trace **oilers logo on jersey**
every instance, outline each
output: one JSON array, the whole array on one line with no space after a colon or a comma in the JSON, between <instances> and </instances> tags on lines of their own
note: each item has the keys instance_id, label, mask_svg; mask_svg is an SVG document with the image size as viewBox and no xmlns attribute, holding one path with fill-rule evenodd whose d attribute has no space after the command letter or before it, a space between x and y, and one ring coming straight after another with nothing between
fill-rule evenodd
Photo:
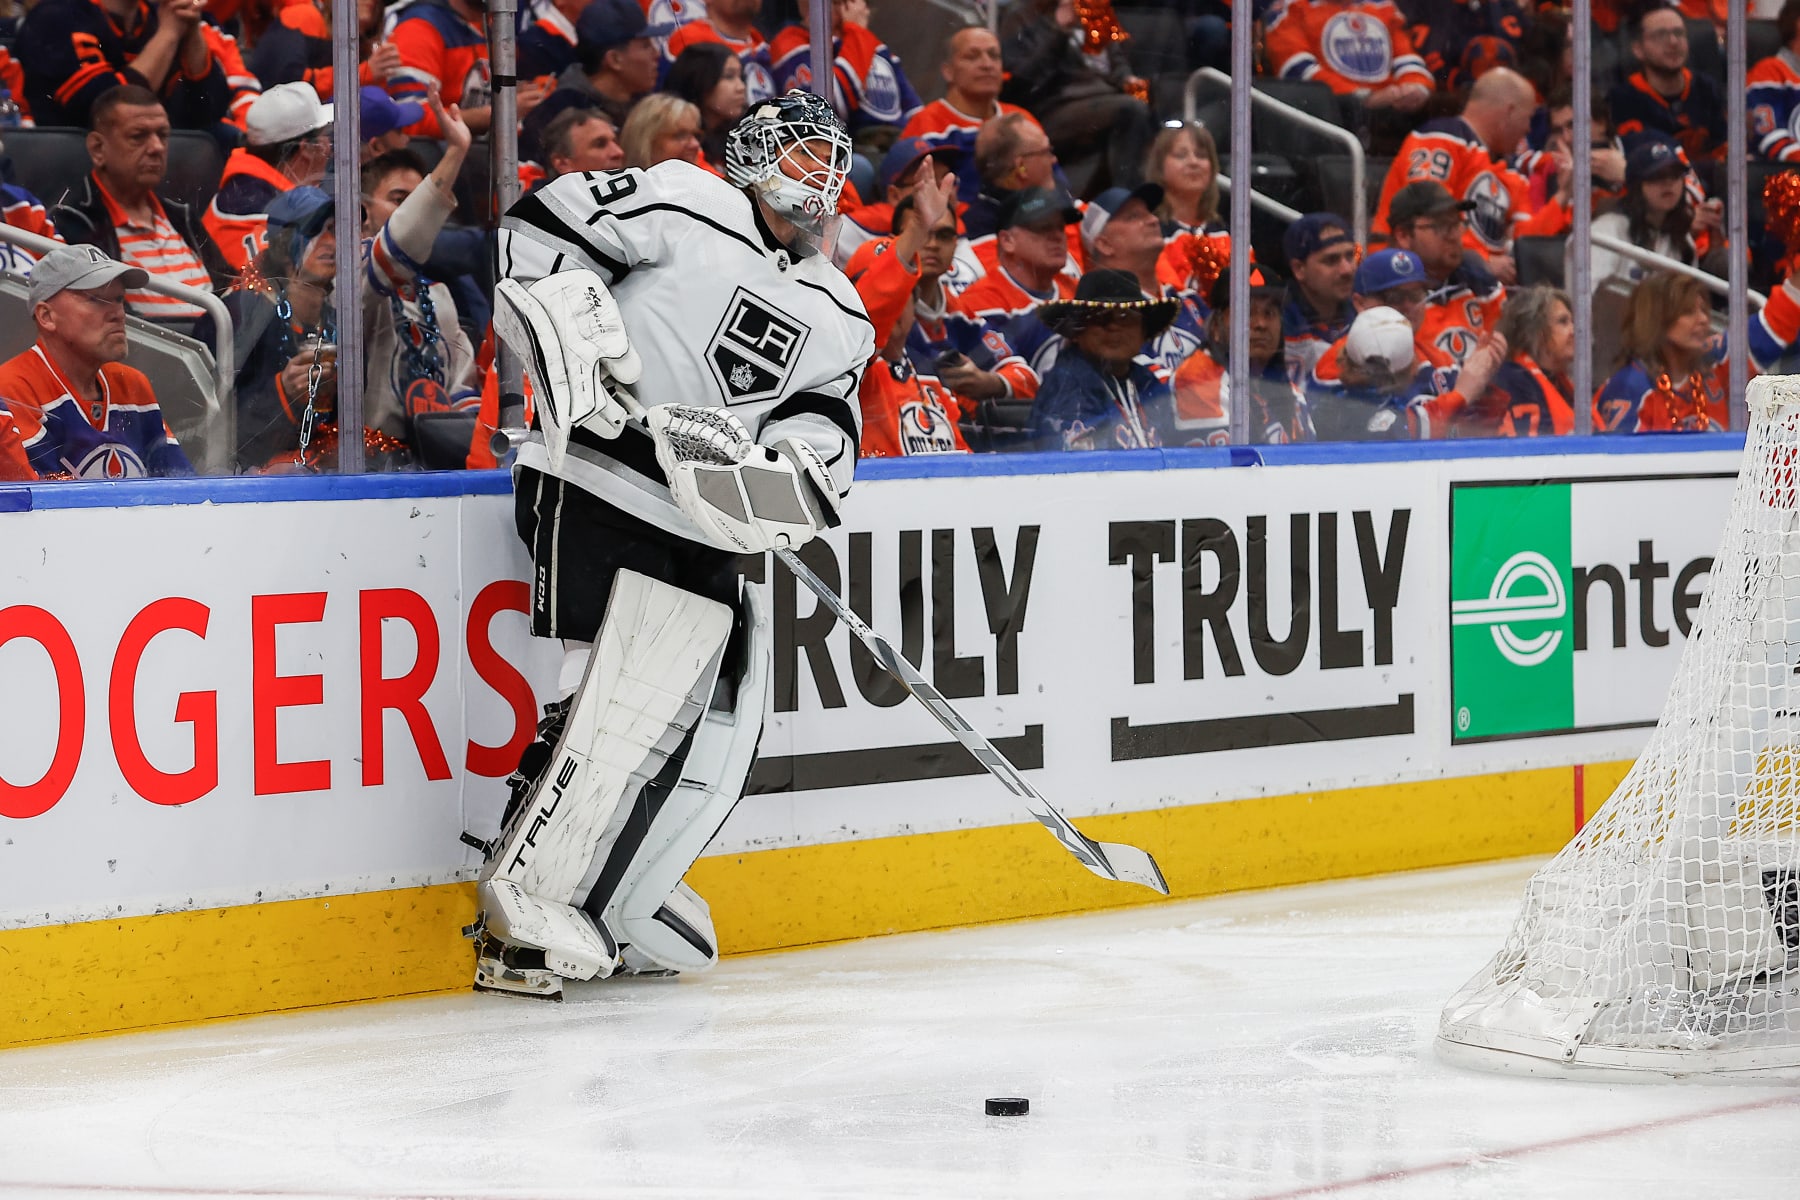
<instances>
[{"instance_id":1,"label":"oilers logo on jersey","mask_svg":"<svg viewBox=\"0 0 1800 1200\"><path fill-rule=\"evenodd\" d=\"M103 442L92 449L78 461L70 465L70 475L80 479L134 479L147 477L148 472L143 462L131 448L115 442Z\"/></svg>"},{"instance_id":2,"label":"oilers logo on jersey","mask_svg":"<svg viewBox=\"0 0 1800 1200\"><path fill-rule=\"evenodd\" d=\"M1475 203L1475 208L1468 213L1467 222L1482 243L1491 250L1501 250L1509 243L1512 231L1510 225L1512 202L1511 196L1504 182L1492 171L1484 171L1474 179L1467 189L1464 198Z\"/></svg>"},{"instance_id":3,"label":"oilers logo on jersey","mask_svg":"<svg viewBox=\"0 0 1800 1200\"><path fill-rule=\"evenodd\" d=\"M889 63L877 54L871 59L864 84L861 107L870 118L884 123L899 124L903 121L903 103L898 82Z\"/></svg>"},{"instance_id":4,"label":"oilers logo on jersey","mask_svg":"<svg viewBox=\"0 0 1800 1200\"><path fill-rule=\"evenodd\" d=\"M901 404L898 415L899 434L904 452L908 455L954 452L960 449L945 415L934 406L919 400Z\"/></svg>"},{"instance_id":5,"label":"oilers logo on jersey","mask_svg":"<svg viewBox=\"0 0 1800 1200\"><path fill-rule=\"evenodd\" d=\"M1392 43L1389 31L1383 23L1364 13L1352 11L1336 14L1326 22L1321 41L1322 53L1327 66L1349 80L1373 85L1388 81L1392 60Z\"/></svg>"},{"instance_id":6,"label":"oilers logo on jersey","mask_svg":"<svg viewBox=\"0 0 1800 1200\"><path fill-rule=\"evenodd\" d=\"M1443 331L1435 338L1433 344L1435 348L1445 353L1456 363L1461 364L1474 349L1476 344L1475 338L1467 329L1451 328Z\"/></svg>"},{"instance_id":7,"label":"oilers logo on jersey","mask_svg":"<svg viewBox=\"0 0 1800 1200\"><path fill-rule=\"evenodd\" d=\"M775 311L752 293L739 286L708 346L707 360L728 404L736 404L767 400L781 395L809 332L807 328Z\"/></svg>"}]
</instances>

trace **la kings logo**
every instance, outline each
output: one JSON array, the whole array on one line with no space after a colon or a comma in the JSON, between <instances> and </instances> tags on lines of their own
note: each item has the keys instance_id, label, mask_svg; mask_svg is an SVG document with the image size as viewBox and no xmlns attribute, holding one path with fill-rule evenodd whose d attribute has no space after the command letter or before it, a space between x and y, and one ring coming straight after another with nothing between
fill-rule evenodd
<instances>
[{"instance_id":1,"label":"la kings logo","mask_svg":"<svg viewBox=\"0 0 1800 1200\"><path fill-rule=\"evenodd\" d=\"M726 314L708 346L707 359L715 378L729 404L765 401L780 396L809 334L808 328L779 313L759 297L738 287L726 309Z\"/></svg>"}]
</instances>

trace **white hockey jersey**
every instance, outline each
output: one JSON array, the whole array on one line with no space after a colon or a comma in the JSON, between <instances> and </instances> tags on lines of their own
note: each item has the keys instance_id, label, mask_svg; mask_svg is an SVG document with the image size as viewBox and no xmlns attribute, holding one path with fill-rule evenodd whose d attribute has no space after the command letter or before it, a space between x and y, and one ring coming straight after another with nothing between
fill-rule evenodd
<instances>
[{"instance_id":1,"label":"white hockey jersey","mask_svg":"<svg viewBox=\"0 0 1800 1200\"><path fill-rule=\"evenodd\" d=\"M644 370L634 394L647 407L674 403L728 407L761 443L794 436L814 446L842 494L851 484L860 438L859 382L874 349L872 328L855 288L824 255L797 259L775 238L747 194L699 167L674 159L651 168L563 175L517 202L503 219L498 244L500 271L527 283L564 269L588 267L607 279ZM661 529L700 541L703 536L674 502L648 436L633 424L612 440L576 429L561 468L553 473L539 434L520 448L519 465L562 477Z\"/></svg>"}]
</instances>

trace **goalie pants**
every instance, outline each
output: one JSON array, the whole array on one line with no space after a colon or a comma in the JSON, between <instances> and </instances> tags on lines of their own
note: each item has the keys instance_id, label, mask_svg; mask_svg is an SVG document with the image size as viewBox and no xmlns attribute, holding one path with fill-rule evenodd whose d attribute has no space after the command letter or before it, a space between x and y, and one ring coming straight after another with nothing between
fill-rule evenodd
<instances>
[{"instance_id":1,"label":"goalie pants","mask_svg":"<svg viewBox=\"0 0 1800 1200\"><path fill-rule=\"evenodd\" d=\"M737 555L666 532L614 506L577 485L530 468L518 468L515 491L515 521L519 535L530 550L533 564L531 631L535 636L585 642L596 640L616 573L626 569L731 607L734 613L733 647L728 650L722 676L732 678L744 629Z\"/></svg>"}]
</instances>

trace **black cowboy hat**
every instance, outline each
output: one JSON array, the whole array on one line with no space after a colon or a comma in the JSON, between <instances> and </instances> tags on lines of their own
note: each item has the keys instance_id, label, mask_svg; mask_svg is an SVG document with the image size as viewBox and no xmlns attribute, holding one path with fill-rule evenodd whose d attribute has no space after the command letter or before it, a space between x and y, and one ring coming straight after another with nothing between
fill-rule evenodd
<instances>
[{"instance_id":1,"label":"black cowboy hat","mask_svg":"<svg viewBox=\"0 0 1800 1200\"><path fill-rule=\"evenodd\" d=\"M1096 269L1081 276L1074 299L1045 302L1036 309L1036 316L1057 333L1067 338L1080 331L1095 316L1134 312L1142 317L1145 341L1159 337L1175 319L1179 302L1172 299L1150 299L1144 295L1135 277L1124 271L1113 269Z\"/></svg>"}]
</instances>

